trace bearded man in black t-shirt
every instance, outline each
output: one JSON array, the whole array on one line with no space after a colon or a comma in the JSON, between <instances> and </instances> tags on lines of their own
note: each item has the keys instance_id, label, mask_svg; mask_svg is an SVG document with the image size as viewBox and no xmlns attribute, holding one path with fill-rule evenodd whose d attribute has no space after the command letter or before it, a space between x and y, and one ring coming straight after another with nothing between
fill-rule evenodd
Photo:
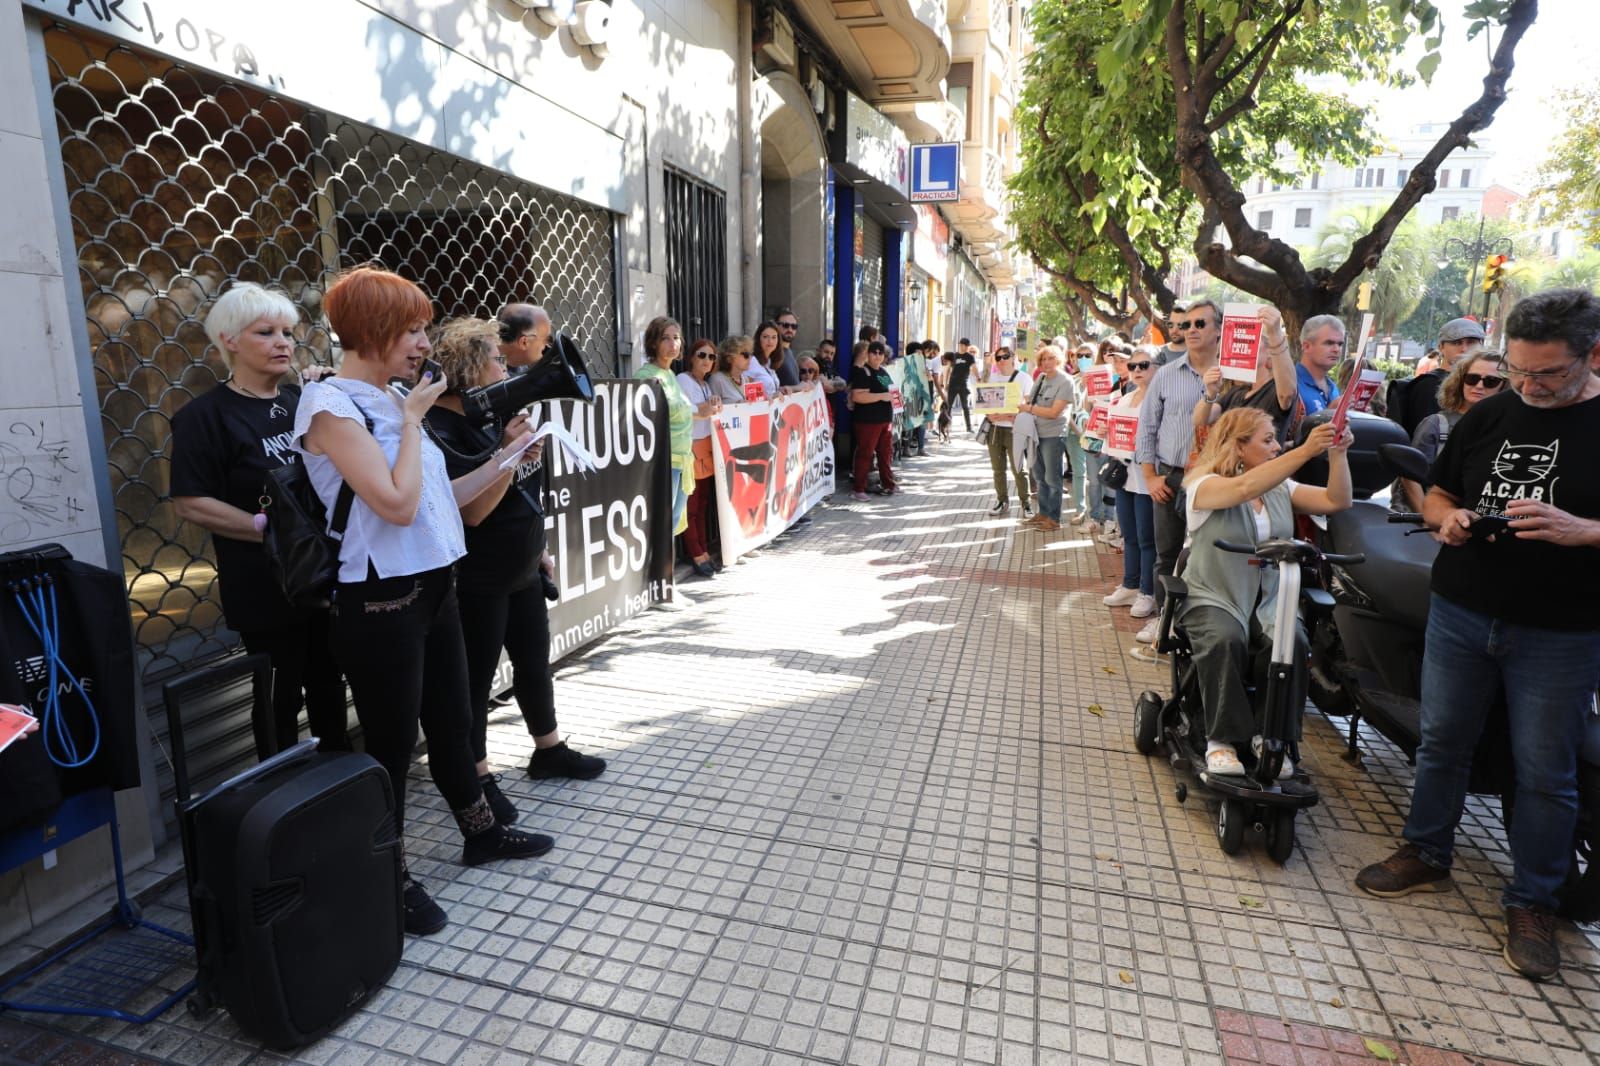
<instances>
[{"instance_id":1,"label":"bearded man in black t-shirt","mask_svg":"<svg viewBox=\"0 0 1600 1066\"><path fill-rule=\"evenodd\" d=\"M1600 299L1581 289L1541 292L1520 302L1507 318L1504 371L1515 390L1483 400L1460 419L1435 464L1422 514L1443 545L1435 562L1422 677L1422 718L1412 807L1404 831L1405 844L1392 857L1361 871L1356 884L1377 896L1396 896L1448 887L1454 832L1462 811L1473 754L1492 704L1504 691L1517 784L1509 833L1515 875L1503 893L1507 930L1504 958L1517 972L1540 981L1558 973L1557 895L1572 865L1578 806L1578 759L1600 674L1600 484L1594 466L1600 439Z\"/></svg>"}]
</instances>

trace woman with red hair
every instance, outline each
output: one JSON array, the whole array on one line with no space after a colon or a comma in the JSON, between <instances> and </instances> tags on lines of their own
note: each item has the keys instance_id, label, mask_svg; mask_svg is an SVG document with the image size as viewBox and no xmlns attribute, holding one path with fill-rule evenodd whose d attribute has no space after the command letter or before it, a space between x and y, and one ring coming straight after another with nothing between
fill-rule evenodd
<instances>
[{"instance_id":1,"label":"woman with red hair","mask_svg":"<svg viewBox=\"0 0 1600 1066\"><path fill-rule=\"evenodd\" d=\"M314 487L331 516L344 486L353 490L332 610L332 645L352 689L367 751L388 771L395 796L397 831L403 835L404 795L419 723L429 742L428 769L465 838L462 862L474 866L498 859L537 856L553 847L549 836L521 833L498 824L481 787L470 744L471 719L466 659L454 583L454 564L466 553L460 508L497 482L502 451L527 444L525 424L483 464L452 483L441 451L422 433L422 419L447 385L441 376L418 372L430 350L426 329L433 307L417 285L378 267L359 267L340 276L324 296L325 313L344 350L337 376L306 386L296 414L294 438ZM404 890L406 932L425 936L444 927L447 916L407 874ZM408 393L388 385L395 378L417 382Z\"/></svg>"}]
</instances>

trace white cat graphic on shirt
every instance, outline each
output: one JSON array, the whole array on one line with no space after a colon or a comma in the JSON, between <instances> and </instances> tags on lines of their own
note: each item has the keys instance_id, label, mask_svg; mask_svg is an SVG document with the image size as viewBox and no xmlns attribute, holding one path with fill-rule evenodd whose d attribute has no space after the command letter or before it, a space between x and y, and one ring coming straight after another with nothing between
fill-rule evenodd
<instances>
[{"instance_id":1,"label":"white cat graphic on shirt","mask_svg":"<svg viewBox=\"0 0 1600 1066\"><path fill-rule=\"evenodd\" d=\"M1503 442L1491 465L1489 479L1485 482L1476 510L1482 514L1497 515L1502 513L1506 504L1514 500L1526 499L1555 505L1555 487L1560 478L1555 476L1559 452L1559 439L1545 444Z\"/></svg>"}]
</instances>

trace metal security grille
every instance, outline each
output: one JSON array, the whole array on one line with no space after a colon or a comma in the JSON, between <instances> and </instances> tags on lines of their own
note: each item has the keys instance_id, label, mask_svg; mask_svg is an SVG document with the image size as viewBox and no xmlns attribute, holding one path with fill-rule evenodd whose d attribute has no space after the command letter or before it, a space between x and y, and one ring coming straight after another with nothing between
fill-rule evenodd
<instances>
[{"instance_id":1,"label":"metal security grille","mask_svg":"<svg viewBox=\"0 0 1600 1066\"><path fill-rule=\"evenodd\" d=\"M888 325L884 320L885 261L885 241L882 227L871 218L865 218L863 224L861 297L858 312L863 326L871 325L887 332Z\"/></svg>"},{"instance_id":2,"label":"metal security grille","mask_svg":"<svg viewBox=\"0 0 1600 1066\"><path fill-rule=\"evenodd\" d=\"M664 176L667 231L667 300L669 314L680 323L686 338L700 337L721 338L728 333L727 299L726 204L724 193L668 167Z\"/></svg>"},{"instance_id":3,"label":"metal security grille","mask_svg":"<svg viewBox=\"0 0 1600 1066\"><path fill-rule=\"evenodd\" d=\"M338 268L376 259L418 282L434 299L436 319L465 314L487 316L512 299L543 303L559 328L578 339L594 375L615 374L614 218L611 214L449 155L65 26L53 25L45 39L130 606L146 685L232 648L235 638L220 622L210 541L204 530L179 522L168 500L170 418L182 404L226 378L226 367L203 335L202 320L209 303L232 278L278 286L304 309L296 362L328 362L333 347L320 310L324 290Z\"/></svg>"}]
</instances>

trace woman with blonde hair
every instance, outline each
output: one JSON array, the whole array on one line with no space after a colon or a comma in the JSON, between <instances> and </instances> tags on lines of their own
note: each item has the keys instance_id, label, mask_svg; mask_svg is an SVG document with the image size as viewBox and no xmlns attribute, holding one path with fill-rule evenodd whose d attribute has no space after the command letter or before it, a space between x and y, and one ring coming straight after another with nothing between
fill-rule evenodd
<instances>
[{"instance_id":1,"label":"woman with blonde hair","mask_svg":"<svg viewBox=\"0 0 1600 1066\"><path fill-rule=\"evenodd\" d=\"M262 546L263 532L254 525L267 472L299 461L290 438L301 394L294 378L295 329L301 322L300 310L284 293L237 281L213 304L204 321L205 331L231 372L223 382L183 405L172 418L171 496L178 517L211 532L224 618L250 653L269 655L275 676L269 717L253 715L251 724L258 758L265 759L297 742L302 696L311 731L324 750L348 751L346 688L329 646L329 612L297 609L283 596Z\"/></svg>"},{"instance_id":2,"label":"woman with blonde hair","mask_svg":"<svg viewBox=\"0 0 1600 1066\"><path fill-rule=\"evenodd\" d=\"M548 608L541 572L554 578L554 561L547 550L542 495L542 444L535 444L478 496L461 506L466 553L456 566L456 587L466 657L473 755L480 784L499 824L510 825L518 819L516 809L502 792L488 762L487 727L492 684L503 649L511 666L511 690L534 746L526 774L535 780L558 778L589 780L604 772L605 761L569 748L557 728L553 681L550 670L550 638ZM494 450L516 441L529 427L527 416L519 414L502 426L482 426L466 416L461 392L505 380L497 321L459 317L442 324L433 339L433 351L448 385L424 419L427 435L442 451L450 478L465 478ZM538 351L532 361L536 365L545 355Z\"/></svg>"},{"instance_id":3,"label":"woman with blonde hair","mask_svg":"<svg viewBox=\"0 0 1600 1066\"><path fill-rule=\"evenodd\" d=\"M1276 605L1276 569L1254 566L1251 558L1217 548L1218 540L1249 545L1294 536L1294 515L1328 515L1350 507L1352 491L1347 455L1351 434L1336 442L1331 422L1314 427L1302 445L1283 453L1271 417L1257 408L1228 411L1212 428L1204 448L1185 480L1190 547L1183 577L1189 592L1177 615L1191 646L1203 704L1207 741L1206 770L1227 776L1245 773L1240 754L1260 729L1245 688L1254 662L1270 653ZM1327 488L1296 484L1290 476L1311 459L1331 450ZM1289 740L1299 741L1299 716L1289 726ZM1295 774L1293 759L1286 759L1281 778ZM1290 704L1303 706L1304 694ZM1298 635L1304 656L1304 634Z\"/></svg>"}]
</instances>

